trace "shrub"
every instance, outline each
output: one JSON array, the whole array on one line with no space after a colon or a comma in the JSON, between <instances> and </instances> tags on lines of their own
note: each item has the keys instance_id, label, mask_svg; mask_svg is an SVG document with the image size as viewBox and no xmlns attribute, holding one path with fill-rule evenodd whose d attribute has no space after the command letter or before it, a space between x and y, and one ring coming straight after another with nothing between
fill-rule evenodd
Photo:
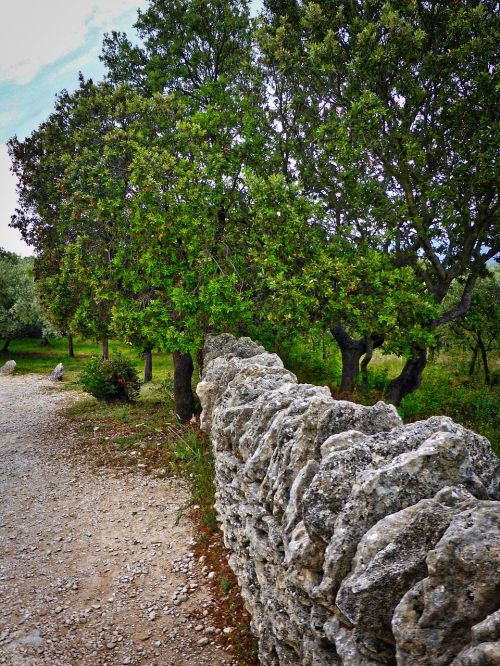
<instances>
[{"instance_id":1,"label":"shrub","mask_svg":"<svg viewBox=\"0 0 500 666\"><path fill-rule=\"evenodd\" d=\"M140 390L140 382L135 368L123 357L118 355L108 360L102 360L94 356L84 369L79 378L80 382L85 390L98 399L109 402L116 401L132 402L138 397Z\"/></svg>"}]
</instances>

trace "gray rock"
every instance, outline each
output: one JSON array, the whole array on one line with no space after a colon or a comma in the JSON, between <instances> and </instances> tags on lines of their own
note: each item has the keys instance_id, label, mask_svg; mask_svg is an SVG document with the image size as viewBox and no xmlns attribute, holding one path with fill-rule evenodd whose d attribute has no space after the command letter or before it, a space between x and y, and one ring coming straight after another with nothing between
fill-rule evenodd
<instances>
[{"instance_id":1,"label":"gray rock","mask_svg":"<svg viewBox=\"0 0 500 666\"><path fill-rule=\"evenodd\" d=\"M320 420L318 428L318 439L323 443L330 435L354 429L367 434L372 434L389 431L402 425L402 421L397 412L395 407L381 401L372 406L366 406L342 400L338 401L332 401L331 407L325 411Z\"/></svg>"},{"instance_id":2,"label":"gray rock","mask_svg":"<svg viewBox=\"0 0 500 666\"><path fill-rule=\"evenodd\" d=\"M358 475L352 491L335 521L334 532L325 553L324 578L317 592L319 597L327 598L335 595L343 579L347 574L358 544L364 533L385 516L417 503L421 499L432 496L447 485L462 485L476 497L486 497L486 490L474 472L469 455L459 439L448 433L437 433L416 450L398 456L378 469L371 470Z\"/></svg>"},{"instance_id":3,"label":"gray rock","mask_svg":"<svg viewBox=\"0 0 500 666\"><path fill-rule=\"evenodd\" d=\"M395 610L392 626L396 640L398 664L407 665L438 666L448 664L469 644L473 635L472 628L498 609L500 584L500 515L498 502L484 501L456 516L435 548L429 552L427 559L428 575L405 595ZM481 636L481 629L476 629L477 635ZM496 618L491 624L497 625Z\"/></svg>"},{"instance_id":4,"label":"gray rock","mask_svg":"<svg viewBox=\"0 0 500 666\"><path fill-rule=\"evenodd\" d=\"M490 615L480 623L472 627L471 633L472 635L472 642L474 645L478 645L482 642L487 642L500 640L500 609Z\"/></svg>"},{"instance_id":5,"label":"gray rock","mask_svg":"<svg viewBox=\"0 0 500 666\"><path fill-rule=\"evenodd\" d=\"M472 638L470 646L461 651L453 661L451 666L497 666L500 662L500 609L490 615L484 620L473 627L471 631Z\"/></svg>"},{"instance_id":6,"label":"gray rock","mask_svg":"<svg viewBox=\"0 0 500 666\"><path fill-rule=\"evenodd\" d=\"M325 623L323 628L325 634L328 639L334 642L339 661L342 666L376 666L381 663L387 663L384 661L376 660L372 657L363 655L360 651L356 643L353 631L340 623L337 617L333 617L329 621Z\"/></svg>"},{"instance_id":7,"label":"gray rock","mask_svg":"<svg viewBox=\"0 0 500 666\"><path fill-rule=\"evenodd\" d=\"M1 368L0 366L0 374L6 375L13 374L15 370L17 364L14 360L10 360L5 363Z\"/></svg>"},{"instance_id":8,"label":"gray rock","mask_svg":"<svg viewBox=\"0 0 500 666\"><path fill-rule=\"evenodd\" d=\"M248 358L266 352L264 348L247 337L237 338L229 334L223 334L216 336L207 336L203 351L203 379L211 361L223 356L227 360L234 357L239 358Z\"/></svg>"},{"instance_id":9,"label":"gray rock","mask_svg":"<svg viewBox=\"0 0 500 666\"><path fill-rule=\"evenodd\" d=\"M305 492L302 504L303 518L306 526L310 533L328 544L333 534L338 516L351 494L356 476L371 466L373 458L371 450L365 445L363 435L359 439L357 431L350 431L341 435L336 435L336 442L342 443L342 448L338 447L332 450L322 459L320 469ZM343 437L352 442L352 446L343 446L344 442ZM327 444L331 444L331 440L327 440Z\"/></svg>"},{"instance_id":10,"label":"gray rock","mask_svg":"<svg viewBox=\"0 0 500 666\"><path fill-rule=\"evenodd\" d=\"M200 421L200 427L206 432L210 432L215 409L219 402L222 411L234 400L233 391L227 389L232 380L246 370L245 376L254 379L260 376L263 380L264 384L268 384L267 388L272 388L271 371L264 368L279 370L276 377L285 376L290 380L297 382L295 376L284 368L280 358L273 354L262 353L243 358L231 357L218 357L209 362L204 369L202 381L198 385L196 390L203 409ZM245 404L245 398L252 398L250 387L251 382L247 382L246 387L249 392L247 396L242 386L239 398L240 404ZM255 400L262 392L264 386L258 392L255 388L252 393ZM234 388L244 381L244 376L235 383ZM274 387L278 385L275 380Z\"/></svg>"},{"instance_id":11,"label":"gray rock","mask_svg":"<svg viewBox=\"0 0 500 666\"><path fill-rule=\"evenodd\" d=\"M64 367L62 363L59 363L49 375L49 379L52 381L63 381Z\"/></svg>"},{"instance_id":12,"label":"gray rock","mask_svg":"<svg viewBox=\"0 0 500 666\"><path fill-rule=\"evenodd\" d=\"M425 499L405 509L387 516L366 532L358 545L357 551L352 563L352 572L342 583L335 603L347 624L359 627L374 640L381 639L385 644L394 642L391 625L394 610L404 594L427 574L426 559L429 550L433 548L442 536L455 515L477 501L468 493L457 488L457 494L463 501L450 507L436 499L447 495L439 493L434 499ZM455 489L448 489L450 496Z\"/></svg>"},{"instance_id":13,"label":"gray rock","mask_svg":"<svg viewBox=\"0 0 500 666\"><path fill-rule=\"evenodd\" d=\"M467 649L451 662L451 666L498 666L500 663L500 641L488 642Z\"/></svg>"}]
</instances>

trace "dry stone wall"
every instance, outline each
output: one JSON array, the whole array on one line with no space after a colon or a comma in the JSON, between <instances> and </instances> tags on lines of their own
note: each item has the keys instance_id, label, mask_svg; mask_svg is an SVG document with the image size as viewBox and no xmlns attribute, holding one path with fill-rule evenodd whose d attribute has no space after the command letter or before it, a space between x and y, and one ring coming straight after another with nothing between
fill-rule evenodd
<instances>
[{"instance_id":1,"label":"dry stone wall","mask_svg":"<svg viewBox=\"0 0 500 666\"><path fill-rule=\"evenodd\" d=\"M204 370L197 391L203 407L201 426L212 438L216 464L217 508L230 558L230 565L236 574L259 641L259 657L262 665L322 665L369 666L377 664L479 666L500 664L500 468L487 440L442 416L404 426L394 407L380 402L371 408L332 399L327 388L297 383L296 377L284 367L280 359L249 339L223 335L206 340Z\"/></svg>"}]
</instances>

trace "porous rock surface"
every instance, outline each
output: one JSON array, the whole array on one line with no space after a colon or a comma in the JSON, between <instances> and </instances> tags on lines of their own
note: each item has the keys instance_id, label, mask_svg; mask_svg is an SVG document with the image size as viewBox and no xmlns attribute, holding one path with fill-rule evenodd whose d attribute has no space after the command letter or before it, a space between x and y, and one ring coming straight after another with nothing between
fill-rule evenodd
<instances>
[{"instance_id":1,"label":"porous rock surface","mask_svg":"<svg viewBox=\"0 0 500 666\"><path fill-rule=\"evenodd\" d=\"M211 435L215 456L218 512L231 565L236 574L259 641L259 657L262 665L331 665L368 666L381 664L474 666L499 663L500 646L500 516L499 463L486 439L441 416L404 426L394 407L380 402L371 407L333 400L327 388L297 383L296 377L285 369L281 360L248 338L237 339L227 334L207 339L204 352L204 369L197 390L203 409L200 425Z\"/></svg>"}]
</instances>

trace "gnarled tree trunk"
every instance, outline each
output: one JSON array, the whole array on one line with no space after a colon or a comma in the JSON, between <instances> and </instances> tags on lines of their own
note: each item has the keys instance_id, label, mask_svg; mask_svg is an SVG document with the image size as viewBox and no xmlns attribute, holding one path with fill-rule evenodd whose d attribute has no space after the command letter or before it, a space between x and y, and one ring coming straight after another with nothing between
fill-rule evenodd
<instances>
[{"instance_id":1,"label":"gnarled tree trunk","mask_svg":"<svg viewBox=\"0 0 500 666\"><path fill-rule=\"evenodd\" d=\"M109 358L109 340L107 339L103 339L102 342L102 349L101 360L108 360Z\"/></svg>"},{"instance_id":2,"label":"gnarled tree trunk","mask_svg":"<svg viewBox=\"0 0 500 666\"><path fill-rule=\"evenodd\" d=\"M365 340L365 344L366 348L365 354L361 362L361 370L363 385L366 387L368 384L368 366L373 357L374 343L372 336L366 336Z\"/></svg>"},{"instance_id":3,"label":"gnarled tree trunk","mask_svg":"<svg viewBox=\"0 0 500 666\"><path fill-rule=\"evenodd\" d=\"M8 339L5 339L2 349L2 352L6 353L8 350L11 340L7 338Z\"/></svg>"},{"instance_id":4,"label":"gnarled tree trunk","mask_svg":"<svg viewBox=\"0 0 500 666\"><path fill-rule=\"evenodd\" d=\"M472 354L469 366L468 372L469 376L473 377L474 371L479 349L479 345L475 345L472 350Z\"/></svg>"},{"instance_id":5,"label":"gnarled tree trunk","mask_svg":"<svg viewBox=\"0 0 500 666\"><path fill-rule=\"evenodd\" d=\"M341 351L342 361L342 374L340 390L351 392L353 391L355 382L360 372L360 361L362 356L367 355L363 360L363 371L366 376L366 369L372 357L374 349L381 346L384 341L383 336L375 334L370 335L357 340L348 335L341 325L337 325L332 329L332 333Z\"/></svg>"},{"instance_id":6,"label":"gnarled tree trunk","mask_svg":"<svg viewBox=\"0 0 500 666\"><path fill-rule=\"evenodd\" d=\"M345 391L352 392L354 388L354 384L359 372L359 365L361 357L365 352L365 339L356 340L347 334L345 330L341 326L337 326L332 329L332 333L341 351L342 363L342 373L340 390Z\"/></svg>"},{"instance_id":7,"label":"gnarled tree trunk","mask_svg":"<svg viewBox=\"0 0 500 666\"><path fill-rule=\"evenodd\" d=\"M181 422L186 422L190 420L194 413L194 399L191 382L193 371L193 361L190 353L182 353L176 350L173 354L174 374L174 397L176 413Z\"/></svg>"},{"instance_id":8,"label":"gnarled tree trunk","mask_svg":"<svg viewBox=\"0 0 500 666\"><path fill-rule=\"evenodd\" d=\"M411 357L406 362L399 376L392 380L387 388L385 396L387 401L398 407L405 396L414 391L420 386L422 379L423 372L426 366L427 360L427 354L426 349L418 348Z\"/></svg>"},{"instance_id":9,"label":"gnarled tree trunk","mask_svg":"<svg viewBox=\"0 0 500 666\"><path fill-rule=\"evenodd\" d=\"M153 366L152 351L152 347L146 347L143 354L144 358L144 382L146 383L152 381L152 370Z\"/></svg>"}]
</instances>

